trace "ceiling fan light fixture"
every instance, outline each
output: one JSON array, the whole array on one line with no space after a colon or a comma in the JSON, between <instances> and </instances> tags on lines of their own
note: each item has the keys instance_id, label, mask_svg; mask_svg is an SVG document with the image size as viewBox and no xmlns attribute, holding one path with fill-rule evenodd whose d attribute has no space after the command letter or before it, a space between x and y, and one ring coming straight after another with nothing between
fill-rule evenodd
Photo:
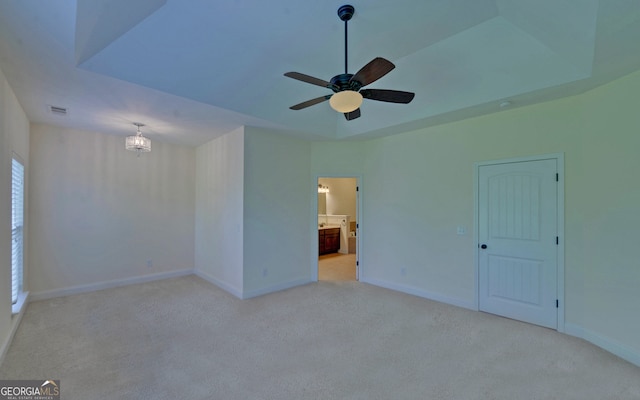
<instances>
[{"instance_id":1,"label":"ceiling fan light fixture","mask_svg":"<svg viewBox=\"0 0 640 400\"><path fill-rule=\"evenodd\" d=\"M358 92L350 90L345 90L336 93L332 95L329 101L332 108L336 111L342 113L349 113L358 109L361 105L363 100L363 96Z\"/></svg>"},{"instance_id":2,"label":"ceiling fan light fixture","mask_svg":"<svg viewBox=\"0 0 640 400\"><path fill-rule=\"evenodd\" d=\"M354 7L350 5L343 5L338 10L338 16L345 26L345 73L336 75L328 81L296 72L288 72L283 75L287 77L332 90L334 94L319 97L288 107L293 110L300 110L320 103L329 100L331 107L336 111L344 114L347 121L351 121L361 116L360 107L364 98L377 101L402 104L407 104L411 102L415 94L411 92L379 89L361 89L383 77L396 67L392 62L381 57L376 57L353 75L348 72L348 34L347 26L355 11Z\"/></svg>"}]
</instances>

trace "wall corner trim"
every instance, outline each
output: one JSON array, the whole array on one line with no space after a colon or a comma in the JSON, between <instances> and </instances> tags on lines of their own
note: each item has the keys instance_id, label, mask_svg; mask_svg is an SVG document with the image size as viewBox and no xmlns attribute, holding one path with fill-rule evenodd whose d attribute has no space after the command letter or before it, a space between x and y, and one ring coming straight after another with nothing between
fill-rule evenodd
<instances>
[{"instance_id":1,"label":"wall corner trim","mask_svg":"<svg viewBox=\"0 0 640 400\"><path fill-rule=\"evenodd\" d=\"M578 325L570 323L565 323L565 333L569 335L583 339L629 362L639 367L640 367L640 354L629 347L597 333L584 328Z\"/></svg>"},{"instance_id":2,"label":"wall corner trim","mask_svg":"<svg viewBox=\"0 0 640 400\"><path fill-rule=\"evenodd\" d=\"M246 292L243 293L242 299L247 299L264 295L288 289L299 286L314 282L308 278L302 278L294 280L280 283L263 288Z\"/></svg>"},{"instance_id":3,"label":"wall corner trim","mask_svg":"<svg viewBox=\"0 0 640 400\"><path fill-rule=\"evenodd\" d=\"M234 286L216 278L211 275L196 269L194 272L195 275L225 291L242 300L242 290L237 288Z\"/></svg>"},{"instance_id":4,"label":"wall corner trim","mask_svg":"<svg viewBox=\"0 0 640 400\"><path fill-rule=\"evenodd\" d=\"M29 292L25 292L24 306L21 308L19 313L12 315L11 328L9 334L6 338L2 343L0 347L0 366L2 364L14 337L21 322L23 316L30 300L31 300Z\"/></svg>"}]
</instances>

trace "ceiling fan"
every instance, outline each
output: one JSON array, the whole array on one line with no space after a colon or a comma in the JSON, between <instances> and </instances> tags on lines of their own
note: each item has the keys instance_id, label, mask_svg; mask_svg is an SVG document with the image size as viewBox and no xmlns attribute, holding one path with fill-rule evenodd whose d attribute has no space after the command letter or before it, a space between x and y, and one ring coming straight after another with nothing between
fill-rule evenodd
<instances>
[{"instance_id":1,"label":"ceiling fan","mask_svg":"<svg viewBox=\"0 0 640 400\"><path fill-rule=\"evenodd\" d=\"M286 72L285 76L308 83L331 89L334 93L309 100L289 107L293 110L299 110L329 100L332 109L344 113L346 120L353 120L361 116L360 108L363 98L386 102L408 104L414 98L415 94L410 92L379 89L362 89L363 87L376 81L394 69L396 65L381 57L376 57L354 74L348 74L348 56L347 25L356 10L350 5L343 5L338 10L338 17L345 22L345 73L337 75L327 81L297 72Z\"/></svg>"}]
</instances>

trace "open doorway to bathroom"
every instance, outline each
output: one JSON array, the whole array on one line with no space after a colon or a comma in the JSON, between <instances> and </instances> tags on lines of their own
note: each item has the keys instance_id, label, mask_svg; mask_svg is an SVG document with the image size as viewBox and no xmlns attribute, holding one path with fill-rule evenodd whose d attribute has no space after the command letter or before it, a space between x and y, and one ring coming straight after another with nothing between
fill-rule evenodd
<instances>
[{"instance_id":1,"label":"open doorway to bathroom","mask_svg":"<svg viewBox=\"0 0 640 400\"><path fill-rule=\"evenodd\" d=\"M358 188L357 177L319 177L318 182L318 280L337 281L351 281L358 280L358 225Z\"/></svg>"}]
</instances>

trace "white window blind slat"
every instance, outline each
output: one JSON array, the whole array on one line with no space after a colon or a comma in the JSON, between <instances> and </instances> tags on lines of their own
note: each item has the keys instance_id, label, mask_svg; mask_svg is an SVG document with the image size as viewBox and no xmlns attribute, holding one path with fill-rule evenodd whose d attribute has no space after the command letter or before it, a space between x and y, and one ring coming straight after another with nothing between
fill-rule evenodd
<instances>
[{"instance_id":1,"label":"white window blind slat","mask_svg":"<svg viewBox=\"0 0 640 400\"><path fill-rule=\"evenodd\" d=\"M12 159L12 304L16 303L20 292L22 292L23 274L23 235L24 213L24 166L18 160Z\"/></svg>"}]
</instances>

